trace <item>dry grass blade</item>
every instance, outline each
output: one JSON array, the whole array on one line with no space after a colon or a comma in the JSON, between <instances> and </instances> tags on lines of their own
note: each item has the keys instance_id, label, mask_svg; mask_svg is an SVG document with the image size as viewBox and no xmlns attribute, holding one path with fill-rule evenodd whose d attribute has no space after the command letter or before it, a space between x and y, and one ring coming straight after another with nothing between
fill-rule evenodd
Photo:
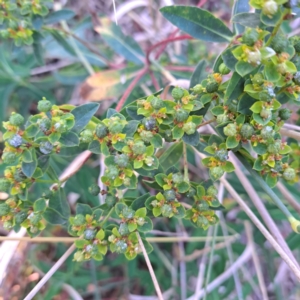
<instances>
[{"instance_id":1,"label":"dry grass blade","mask_svg":"<svg viewBox=\"0 0 300 300\"><path fill-rule=\"evenodd\" d=\"M144 246L143 242L138 232L137 234L140 246L142 250L147 266L149 270L149 272L151 276L155 289L158 296L159 300L164 300L161 290L156 277L146 250Z\"/></svg>"},{"instance_id":2,"label":"dry grass blade","mask_svg":"<svg viewBox=\"0 0 300 300\"><path fill-rule=\"evenodd\" d=\"M65 261L73 252L76 248L75 244L73 244L65 253L53 266L45 275L39 282L32 290L24 299L25 300L29 300L33 299L33 298L46 283L61 266Z\"/></svg>"},{"instance_id":3,"label":"dry grass blade","mask_svg":"<svg viewBox=\"0 0 300 300\"><path fill-rule=\"evenodd\" d=\"M257 256L256 247L253 238L252 230L250 222L246 221L245 224L247 238L250 245L252 249L252 256L256 272L258 278L259 284L261 290L262 296L262 300L268 300L269 298L267 293L267 289L265 283L262 271L261 266L258 255Z\"/></svg>"},{"instance_id":4,"label":"dry grass blade","mask_svg":"<svg viewBox=\"0 0 300 300\"><path fill-rule=\"evenodd\" d=\"M297 202L292 195L284 185L283 183L279 182L278 182L276 186L284 197L287 202L298 212L299 215L300 213L300 203Z\"/></svg>"},{"instance_id":5,"label":"dry grass blade","mask_svg":"<svg viewBox=\"0 0 300 300\"><path fill-rule=\"evenodd\" d=\"M244 201L237 193L234 188L230 185L228 181L221 178L221 182L223 183L225 187L231 195L237 202L255 225L261 232L274 248L277 252L288 265L299 281L300 281L300 271L298 267L290 257L286 253L277 242L274 238L268 231L265 227L261 222L251 210Z\"/></svg>"},{"instance_id":6,"label":"dry grass blade","mask_svg":"<svg viewBox=\"0 0 300 300\"><path fill-rule=\"evenodd\" d=\"M235 168L235 172L241 183L244 188L266 224L269 230L272 234L281 247L289 256L294 263L299 267L298 263L293 254L282 235L273 219L271 217L268 211L265 207L262 201L244 173L242 171L239 166L239 164L235 156L231 155L230 161L234 164Z\"/></svg>"}]
</instances>

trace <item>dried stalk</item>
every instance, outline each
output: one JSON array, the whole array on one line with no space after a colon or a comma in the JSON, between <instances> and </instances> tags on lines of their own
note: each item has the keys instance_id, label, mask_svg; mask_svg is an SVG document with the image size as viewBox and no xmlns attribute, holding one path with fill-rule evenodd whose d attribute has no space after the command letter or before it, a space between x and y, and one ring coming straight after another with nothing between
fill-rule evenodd
<instances>
[{"instance_id":1,"label":"dried stalk","mask_svg":"<svg viewBox=\"0 0 300 300\"><path fill-rule=\"evenodd\" d=\"M256 251L256 247L253 238L252 228L250 223L251 222L247 221L245 222L245 226L247 238L252 250L252 257L254 264L258 280L262 295L262 300L268 300L267 288L266 287L263 275L260 261Z\"/></svg>"},{"instance_id":2,"label":"dried stalk","mask_svg":"<svg viewBox=\"0 0 300 300\"><path fill-rule=\"evenodd\" d=\"M150 274L159 300L164 300L162 293L160 288L155 274L153 269L149 258L147 252L145 248L142 240L138 232L137 234L139 242L141 248Z\"/></svg>"}]
</instances>

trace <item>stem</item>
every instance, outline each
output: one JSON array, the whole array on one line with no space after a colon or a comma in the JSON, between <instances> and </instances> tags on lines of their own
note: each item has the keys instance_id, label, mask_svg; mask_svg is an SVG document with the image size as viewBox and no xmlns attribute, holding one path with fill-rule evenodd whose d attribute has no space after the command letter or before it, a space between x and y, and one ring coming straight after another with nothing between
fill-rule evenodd
<instances>
[{"instance_id":1,"label":"stem","mask_svg":"<svg viewBox=\"0 0 300 300\"><path fill-rule=\"evenodd\" d=\"M188 168L187 153L186 145L187 144L183 143L183 151L184 167L184 181L188 183L189 183Z\"/></svg>"},{"instance_id":2,"label":"stem","mask_svg":"<svg viewBox=\"0 0 300 300\"><path fill-rule=\"evenodd\" d=\"M28 237L8 236L0 236L0 241L18 241L36 243L72 243L77 240L81 240L80 239L79 237L36 237L32 238ZM183 242L203 242L207 240L212 240L212 237L195 237L181 236L178 236L174 237L148 237L144 238L149 242L162 243L170 243L182 241ZM234 235L224 236L218 236L214 239L217 241L223 241L229 239L236 239L240 237L238 233Z\"/></svg>"},{"instance_id":3,"label":"stem","mask_svg":"<svg viewBox=\"0 0 300 300\"><path fill-rule=\"evenodd\" d=\"M211 248L212 249L210 253L209 260L208 269L205 282L204 290L205 294L204 296L204 300L206 300L207 294L207 288L211 275L212 267L213 263L213 259L215 247L215 240L218 228L218 224L217 224L214 226L213 237Z\"/></svg>"},{"instance_id":4,"label":"stem","mask_svg":"<svg viewBox=\"0 0 300 300\"><path fill-rule=\"evenodd\" d=\"M103 227L103 226L107 221L111 215L114 210L114 207L112 207L108 214L107 214L103 220L100 224L101 227Z\"/></svg>"},{"instance_id":5,"label":"stem","mask_svg":"<svg viewBox=\"0 0 300 300\"><path fill-rule=\"evenodd\" d=\"M287 12L286 8L284 12L281 17L281 18L276 25L273 30L270 36L265 45L265 46L269 46L273 40L277 33L280 28L281 25L286 15L286 10Z\"/></svg>"},{"instance_id":6,"label":"stem","mask_svg":"<svg viewBox=\"0 0 300 300\"><path fill-rule=\"evenodd\" d=\"M141 248L147 265L149 270L149 272L151 276L155 289L158 296L159 300L164 300L162 293L160 288L155 274L153 269L149 258L147 252L145 248L142 240L138 232L137 231L137 235L139 243Z\"/></svg>"},{"instance_id":7,"label":"stem","mask_svg":"<svg viewBox=\"0 0 300 300\"><path fill-rule=\"evenodd\" d=\"M295 210L300 216L300 203L295 200L293 196L285 186L283 183L279 182L278 182L276 186L284 197L285 199Z\"/></svg>"},{"instance_id":8,"label":"stem","mask_svg":"<svg viewBox=\"0 0 300 300\"><path fill-rule=\"evenodd\" d=\"M130 94L140 79L147 73L148 69L148 67L144 67L144 68L140 70L127 88L117 105L116 108L117 111L119 111L123 108L122 107Z\"/></svg>"},{"instance_id":9,"label":"stem","mask_svg":"<svg viewBox=\"0 0 300 300\"><path fill-rule=\"evenodd\" d=\"M52 267L46 274L31 291L24 299L25 300L29 300L33 299L33 298L46 283L52 276L61 266L65 261L73 252L76 248L75 244L72 244L72 245L64 254Z\"/></svg>"},{"instance_id":10,"label":"stem","mask_svg":"<svg viewBox=\"0 0 300 300\"><path fill-rule=\"evenodd\" d=\"M251 225L249 221L245 221L245 226L247 238L252 250L252 257L258 279L258 280L262 295L262 299L264 300L268 300L269 299L268 297L267 290L264 279L261 267L261 262L260 264L259 258L256 251L256 247L254 242L252 229Z\"/></svg>"},{"instance_id":11,"label":"stem","mask_svg":"<svg viewBox=\"0 0 300 300\"><path fill-rule=\"evenodd\" d=\"M300 141L300 132L294 131L295 130L290 130L283 128L281 128L280 131L281 134L286 136L289 137L296 139L298 141Z\"/></svg>"},{"instance_id":12,"label":"stem","mask_svg":"<svg viewBox=\"0 0 300 300\"><path fill-rule=\"evenodd\" d=\"M206 121L200 124L197 128L199 128L211 123L212 123L216 120L214 117L213 119Z\"/></svg>"},{"instance_id":13,"label":"stem","mask_svg":"<svg viewBox=\"0 0 300 300\"><path fill-rule=\"evenodd\" d=\"M146 55L146 59L150 64L150 60L149 57L151 52L156 48L162 46L164 46L171 42L183 40L189 39L193 39L194 38L189 35L180 35L182 36L174 37L172 36L151 46L147 51Z\"/></svg>"},{"instance_id":14,"label":"stem","mask_svg":"<svg viewBox=\"0 0 300 300\"><path fill-rule=\"evenodd\" d=\"M284 214L287 218L291 224L292 229L297 233L300 233L300 222L296 219L295 219L287 208L282 202L272 189L268 186L266 182L260 177L256 171L252 169L252 168L247 161L241 154L237 153L236 154L236 155L246 168L251 175L258 183L265 192L270 196L273 201Z\"/></svg>"},{"instance_id":15,"label":"stem","mask_svg":"<svg viewBox=\"0 0 300 300\"><path fill-rule=\"evenodd\" d=\"M248 216L251 220L265 237L270 243L281 257L288 265L299 281L300 281L300 271L298 267L296 265L277 242L274 238L268 231L265 227L261 222L251 210L244 201L238 194L235 190L229 183L228 181L222 178L220 180L231 195L238 203Z\"/></svg>"}]
</instances>

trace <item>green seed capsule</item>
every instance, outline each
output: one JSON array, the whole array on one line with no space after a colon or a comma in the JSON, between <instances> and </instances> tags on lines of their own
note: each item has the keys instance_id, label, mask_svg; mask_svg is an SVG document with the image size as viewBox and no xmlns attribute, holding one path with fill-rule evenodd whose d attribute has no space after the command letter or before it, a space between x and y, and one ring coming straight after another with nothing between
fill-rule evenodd
<instances>
[{"instance_id":1,"label":"green seed capsule","mask_svg":"<svg viewBox=\"0 0 300 300\"><path fill-rule=\"evenodd\" d=\"M162 99L155 97L151 100L151 106L156 110L158 110L162 108L163 106L164 108L164 103Z\"/></svg>"},{"instance_id":2,"label":"green seed capsule","mask_svg":"<svg viewBox=\"0 0 300 300\"><path fill-rule=\"evenodd\" d=\"M268 15L266 16L272 17L278 10L278 5L275 1L271 0L267 1L263 4L262 10L263 14Z\"/></svg>"},{"instance_id":3,"label":"green seed capsule","mask_svg":"<svg viewBox=\"0 0 300 300\"><path fill-rule=\"evenodd\" d=\"M224 162L228 160L228 151L225 149L219 149L221 150L217 150L215 153L214 157L221 161L222 162Z\"/></svg>"},{"instance_id":4,"label":"green seed capsule","mask_svg":"<svg viewBox=\"0 0 300 300\"><path fill-rule=\"evenodd\" d=\"M252 29L248 28L244 34L243 34L242 38L242 42L247 45L249 46L253 46L257 41L259 37L259 32L258 34L257 30L250 28Z\"/></svg>"},{"instance_id":5,"label":"green seed capsule","mask_svg":"<svg viewBox=\"0 0 300 300\"><path fill-rule=\"evenodd\" d=\"M146 147L143 141L137 141L133 144L132 149L133 153L137 155L140 155L145 153L146 149Z\"/></svg>"},{"instance_id":6,"label":"green seed capsule","mask_svg":"<svg viewBox=\"0 0 300 300\"><path fill-rule=\"evenodd\" d=\"M102 123L98 124L96 128L95 133L98 138L105 138L103 137L107 136L108 132L108 130L107 126Z\"/></svg>"},{"instance_id":7,"label":"green seed capsule","mask_svg":"<svg viewBox=\"0 0 300 300\"><path fill-rule=\"evenodd\" d=\"M118 240L120 241L117 241L115 245L116 247L116 252L119 253L125 253L126 251L128 246L126 242L122 240Z\"/></svg>"},{"instance_id":8,"label":"green seed capsule","mask_svg":"<svg viewBox=\"0 0 300 300\"><path fill-rule=\"evenodd\" d=\"M209 206L207 202L205 201L200 201L198 205L197 206L198 210L201 211L205 211L209 210Z\"/></svg>"},{"instance_id":9,"label":"green seed capsule","mask_svg":"<svg viewBox=\"0 0 300 300\"><path fill-rule=\"evenodd\" d=\"M117 155L114 157L114 161L119 167L123 168L127 167L127 166L129 162L129 158L127 154L119 154L121 155Z\"/></svg>"},{"instance_id":10,"label":"green seed capsule","mask_svg":"<svg viewBox=\"0 0 300 300\"><path fill-rule=\"evenodd\" d=\"M281 53L286 51L286 49L288 46L288 41L284 35L280 34L277 34L272 41L271 45L270 45L273 50L277 53Z\"/></svg>"},{"instance_id":11,"label":"green seed capsule","mask_svg":"<svg viewBox=\"0 0 300 300\"><path fill-rule=\"evenodd\" d=\"M143 125L144 125L146 130L150 130L149 131L154 129L156 126L156 120L154 118L150 117L148 118L144 118L142 121Z\"/></svg>"},{"instance_id":12,"label":"green seed capsule","mask_svg":"<svg viewBox=\"0 0 300 300\"><path fill-rule=\"evenodd\" d=\"M265 140L267 140L273 137L274 133L274 131L272 127L271 126L267 126L263 128L262 127L261 133L260 131L261 137Z\"/></svg>"},{"instance_id":13,"label":"green seed capsule","mask_svg":"<svg viewBox=\"0 0 300 300\"><path fill-rule=\"evenodd\" d=\"M219 70L220 74L225 75L229 74L231 70L223 63L221 63L219 67Z\"/></svg>"},{"instance_id":14,"label":"green seed capsule","mask_svg":"<svg viewBox=\"0 0 300 300\"><path fill-rule=\"evenodd\" d=\"M4 178L0 178L0 191L3 192L7 192L9 189L11 185L11 184L8 180Z\"/></svg>"},{"instance_id":15,"label":"green seed capsule","mask_svg":"<svg viewBox=\"0 0 300 300\"><path fill-rule=\"evenodd\" d=\"M86 223L86 220L84 215L80 214L79 214L75 216L73 221L73 225L76 226L80 226Z\"/></svg>"},{"instance_id":16,"label":"green seed capsule","mask_svg":"<svg viewBox=\"0 0 300 300\"><path fill-rule=\"evenodd\" d=\"M101 191L99 186L96 184L94 184L88 188L90 194L94 196L95 196L99 195L100 191Z\"/></svg>"},{"instance_id":17,"label":"green seed capsule","mask_svg":"<svg viewBox=\"0 0 300 300\"><path fill-rule=\"evenodd\" d=\"M180 100L184 95L184 91L183 89L179 87L175 87L174 89L173 87L172 93L172 97L176 100Z\"/></svg>"},{"instance_id":18,"label":"green seed capsule","mask_svg":"<svg viewBox=\"0 0 300 300\"><path fill-rule=\"evenodd\" d=\"M254 75L251 79L251 80L253 84L262 85L264 82L264 78L262 74L260 73L258 73Z\"/></svg>"},{"instance_id":19,"label":"green seed capsule","mask_svg":"<svg viewBox=\"0 0 300 300\"><path fill-rule=\"evenodd\" d=\"M165 204L164 204L161 209L161 212L164 217L170 217L172 216L173 212L171 205Z\"/></svg>"},{"instance_id":20,"label":"green seed capsule","mask_svg":"<svg viewBox=\"0 0 300 300\"><path fill-rule=\"evenodd\" d=\"M236 125L231 123L229 124L225 127L224 127L223 131L226 136L235 136L237 133Z\"/></svg>"},{"instance_id":21,"label":"green seed capsule","mask_svg":"<svg viewBox=\"0 0 300 300\"><path fill-rule=\"evenodd\" d=\"M0 217L5 216L9 213L10 213L11 209L6 203L0 203Z\"/></svg>"},{"instance_id":22,"label":"green seed capsule","mask_svg":"<svg viewBox=\"0 0 300 300\"><path fill-rule=\"evenodd\" d=\"M219 86L218 82L214 81L210 82L209 82L206 87L206 92L209 93L213 93L217 91L219 87Z\"/></svg>"},{"instance_id":23,"label":"green seed capsule","mask_svg":"<svg viewBox=\"0 0 300 300\"><path fill-rule=\"evenodd\" d=\"M119 228L118 231L119 232L121 236L125 236L129 234L130 232L128 226L128 224L126 223L121 223Z\"/></svg>"},{"instance_id":24,"label":"green seed capsule","mask_svg":"<svg viewBox=\"0 0 300 300\"><path fill-rule=\"evenodd\" d=\"M44 97L43 100L42 100L38 102L38 106L37 107L40 112L47 112L51 110L52 106L51 102L47 100Z\"/></svg>"},{"instance_id":25,"label":"green seed capsule","mask_svg":"<svg viewBox=\"0 0 300 300\"><path fill-rule=\"evenodd\" d=\"M296 173L294 169L292 168L288 168L284 170L283 177L285 180L290 181L294 180L296 176Z\"/></svg>"},{"instance_id":26,"label":"green seed capsule","mask_svg":"<svg viewBox=\"0 0 300 300\"><path fill-rule=\"evenodd\" d=\"M179 184L184 181L182 180L184 179L182 174L180 173L174 173L176 174L172 174L172 180L174 183L175 184Z\"/></svg>"},{"instance_id":27,"label":"green seed capsule","mask_svg":"<svg viewBox=\"0 0 300 300\"><path fill-rule=\"evenodd\" d=\"M211 177L213 180L217 180L222 177L225 172L224 171L222 168L223 167L218 166L216 167L214 167L210 169L210 173Z\"/></svg>"},{"instance_id":28,"label":"green seed capsule","mask_svg":"<svg viewBox=\"0 0 300 300\"><path fill-rule=\"evenodd\" d=\"M105 171L105 176L112 180L116 179L116 178L119 174L119 170L116 166L112 166L112 165L108 167L107 168Z\"/></svg>"},{"instance_id":29,"label":"green seed capsule","mask_svg":"<svg viewBox=\"0 0 300 300\"><path fill-rule=\"evenodd\" d=\"M89 143L93 141L94 135L93 137L93 132L91 130L87 129L83 131L80 134L80 141L83 143Z\"/></svg>"},{"instance_id":30,"label":"green seed capsule","mask_svg":"<svg viewBox=\"0 0 300 300\"><path fill-rule=\"evenodd\" d=\"M50 130L52 123L52 121L51 120L47 118L44 118L40 120L39 125L40 130L44 133Z\"/></svg>"},{"instance_id":31,"label":"green seed capsule","mask_svg":"<svg viewBox=\"0 0 300 300\"><path fill-rule=\"evenodd\" d=\"M12 113L12 114L9 119L10 124L14 126L18 126L18 127L22 125L24 122L24 117L19 114L15 113Z\"/></svg>"},{"instance_id":32,"label":"green seed capsule","mask_svg":"<svg viewBox=\"0 0 300 300\"><path fill-rule=\"evenodd\" d=\"M269 144L267 149L269 153L274 154L278 154L281 148L281 140L276 140L274 143L270 144Z\"/></svg>"},{"instance_id":33,"label":"green seed capsule","mask_svg":"<svg viewBox=\"0 0 300 300\"><path fill-rule=\"evenodd\" d=\"M145 142L148 142L149 143L153 137L153 133L150 131L142 130L140 133L140 135L141 139Z\"/></svg>"},{"instance_id":34,"label":"green seed capsule","mask_svg":"<svg viewBox=\"0 0 300 300\"><path fill-rule=\"evenodd\" d=\"M290 117L292 113L292 111L286 108L279 110L279 116L281 119L282 120L288 120Z\"/></svg>"},{"instance_id":35,"label":"green seed capsule","mask_svg":"<svg viewBox=\"0 0 300 300\"><path fill-rule=\"evenodd\" d=\"M117 202L117 198L115 196L111 195L107 195L105 199L105 203L106 203L108 207L113 207Z\"/></svg>"},{"instance_id":36,"label":"green seed capsule","mask_svg":"<svg viewBox=\"0 0 300 300\"><path fill-rule=\"evenodd\" d=\"M186 120L187 120L187 119L189 116L189 112L181 108L177 110L175 114L175 118L178 122L182 122Z\"/></svg>"},{"instance_id":37,"label":"green seed capsule","mask_svg":"<svg viewBox=\"0 0 300 300\"><path fill-rule=\"evenodd\" d=\"M250 139L254 133L254 128L248 123L244 123L241 128L240 133L242 137L242 138L246 139Z\"/></svg>"},{"instance_id":38,"label":"green seed capsule","mask_svg":"<svg viewBox=\"0 0 300 300\"><path fill-rule=\"evenodd\" d=\"M134 217L135 211L128 207L125 207L122 211L122 216L126 219L132 219Z\"/></svg>"},{"instance_id":39,"label":"green seed capsule","mask_svg":"<svg viewBox=\"0 0 300 300\"><path fill-rule=\"evenodd\" d=\"M217 122L218 124L222 124L228 122L229 118L228 118L227 114L221 114L217 116Z\"/></svg>"},{"instance_id":40,"label":"green seed capsule","mask_svg":"<svg viewBox=\"0 0 300 300\"><path fill-rule=\"evenodd\" d=\"M218 193L217 189L213 186L210 186L207 190L207 195L214 197L218 194Z\"/></svg>"},{"instance_id":41,"label":"green seed capsule","mask_svg":"<svg viewBox=\"0 0 300 300\"><path fill-rule=\"evenodd\" d=\"M183 128L182 128L185 133L189 135L194 134L196 130L197 127L195 126L197 125L192 122L188 122L184 124Z\"/></svg>"},{"instance_id":42,"label":"green seed capsule","mask_svg":"<svg viewBox=\"0 0 300 300\"><path fill-rule=\"evenodd\" d=\"M93 229L88 228L88 229L85 230L83 235L84 237L84 239L88 240L92 240L94 239L96 235L96 231Z\"/></svg>"},{"instance_id":43,"label":"green seed capsule","mask_svg":"<svg viewBox=\"0 0 300 300\"><path fill-rule=\"evenodd\" d=\"M172 201L176 199L176 192L172 189L164 191L164 193L163 194L167 202L168 201Z\"/></svg>"}]
</instances>

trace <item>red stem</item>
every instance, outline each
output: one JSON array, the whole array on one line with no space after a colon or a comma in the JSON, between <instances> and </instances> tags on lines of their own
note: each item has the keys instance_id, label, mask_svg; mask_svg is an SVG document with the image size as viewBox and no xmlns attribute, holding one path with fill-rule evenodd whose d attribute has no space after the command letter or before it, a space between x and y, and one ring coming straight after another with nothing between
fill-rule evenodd
<instances>
[{"instance_id":1,"label":"red stem","mask_svg":"<svg viewBox=\"0 0 300 300\"><path fill-rule=\"evenodd\" d=\"M165 66L165 69L173 71L177 71L190 72L194 72L195 68L196 67L184 66Z\"/></svg>"},{"instance_id":2,"label":"red stem","mask_svg":"<svg viewBox=\"0 0 300 300\"><path fill-rule=\"evenodd\" d=\"M201 7L208 1L206 0L200 0L198 4L197 3L197 7Z\"/></svg>"},{"instance_id":3,"label":"red stem","mask_svg":"<svg viewBox=\"0 0 300 300\"><path fill-rule=\"evenodd\" d=\"M165 45L164 45L160 48L156 54L155 59L158 59L160 56L164 51L167 45L166 43ZM177 29L174 30L172 34L171 32L170 38L172 38L176 36L176 35L179 31L178 27Z\"/></svg>"},{"instance_id":4,"label":"red stem","mask_svg":"<svg viewBox=\"0 0 300 300\"><path fill-rule=\"evenodd\" d=\"M149 68L149 73L154 87L157 92L160 88L159 84L154 75L152 70L150 69Z\"/></svg>"},{"instance_id":5,"label":"red stem","mask_svg":"<svg viewBox=\"0 0 300 300\"><path fill-rule=\"evenodd\" d=\"M147 62L150 64L149 57L150 53L156 48L162 45L166 46L168 43L176 41L189 39L193 39L194 38L189 35L180 35L182 36L174 37L170 37L164 40L153 45L147 50L146 57Z\"/></svg>"},{"instance_id":6,"label":"red stem","mask_svg":"<svg viewBox=\"0 0 300 300\"><path fill-rule=\"evenodd\" d=\"M148 66L140 70L136 76L133 80L129 85L125 91L123 95L118 103L116 107L116 110L119 112L124 104L126 100L138 82L148 71Z\"/></svg>"}]
</instances>

